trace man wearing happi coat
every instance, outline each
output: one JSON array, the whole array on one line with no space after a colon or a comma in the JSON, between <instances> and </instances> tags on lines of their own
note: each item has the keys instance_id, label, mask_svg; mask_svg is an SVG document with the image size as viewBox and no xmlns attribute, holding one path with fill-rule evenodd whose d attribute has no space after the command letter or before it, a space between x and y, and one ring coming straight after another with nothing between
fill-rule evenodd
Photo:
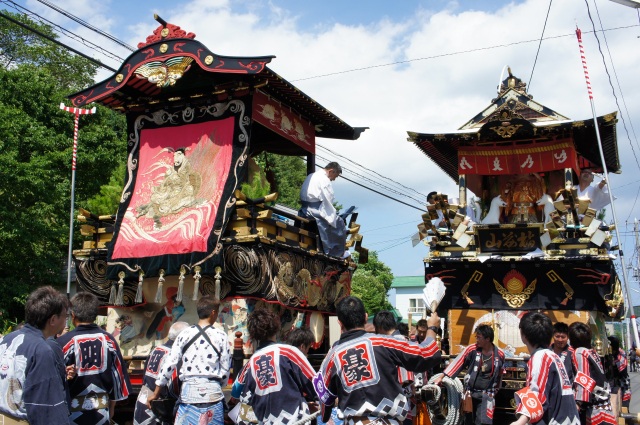
<instances>
[{"instance_id":1,"label":"man wearing happi coat","mask_svg":"<svg viewBox=\"0 0 640 425\"><path fill-rule=\"evenodd\" d=\"M95 322L98 313L99 301L94 294L87 292L78 292L71 300L72 319L75 329L61 336L57 340L62 349L66 366L74 365L76 369L76 376L68 382L71 397L70 414L71 423L79 425L97 425L108 424L113 417L116 402L127 398L131 391L128 373L116 340L112 335L99 327Z\"/></svg>"}]
</instances>

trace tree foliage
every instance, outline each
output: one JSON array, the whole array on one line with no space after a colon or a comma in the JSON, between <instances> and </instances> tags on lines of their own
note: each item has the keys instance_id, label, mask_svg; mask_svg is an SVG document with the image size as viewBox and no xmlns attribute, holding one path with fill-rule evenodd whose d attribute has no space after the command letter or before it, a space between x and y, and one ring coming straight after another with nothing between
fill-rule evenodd
<instances>
[{"instance_id":1,"label":"tree foliage","mask_svg":"<svg viewBox=\"0 0 640 425\"><path fill-rule=\"evenodd\" d=\"M22 318L24 295L39 285L63 283L67 278L63 271L67 253L69 229L72 145L74 116L58 108L67 95L92 80L95 68L90 62L70 54L60 47L26 34L24 29L0 19L0 135L0 159L5 171L0 174L0 193L3 199L0 209L0 284L4 289L0 295L0 304L6 311L6 318ZM123 162L126 151L124 118L107 109L98 108L97 114L82 116L80 120L76 182L76 206L83 206L89 198L99 192L100 184L108 180L117 164Z\"/></svg>"},{"instance_id":2,"label":"tree foliage","mask_svg":"<svg viewBox=\"0 0 640 425\"><path fill-rule=\"evenodd\" d=\"M271 185L271 191L276 191L279 195L277 202L297 210L300 206L299 198L300 189L306 177L306 164L300 157L292 156L285 156L269 153L262 153L254 158L264 171L267 179Z\"/></svg>"},{"instance_id":3,"label":"tree foliage","mask_svg":"<svg viewBox=\"0 0 640 425\"><path fill-rule=\"evenodd\" d=\"M39 35L4 18L0 18L0 68L9 70L17 68L23 65L31 65L48 71L48 75L55 80L59 87L65 89L70 93L92 84L96 69L96 65L82 57L71 54L63 47ZM51 27L34 22L24 15L2 11L5 15L51 38L57 38Z\"/></svg>"},{"instance_id":4,"label":"tree foliage","mask_svg":"<svg viewBox=\"0 0 640 425\"><path fill-rule=\"evenodd\" d=\"M387 294L393 281L393 275L390 268L381 261L375 251L370 251L368 263L359 265L353 276L351 286L351 294L361 299L365 306L367 312L370 316L380 311L392 309L392 307L387 298Z\"/></svg>"}]
</instances>

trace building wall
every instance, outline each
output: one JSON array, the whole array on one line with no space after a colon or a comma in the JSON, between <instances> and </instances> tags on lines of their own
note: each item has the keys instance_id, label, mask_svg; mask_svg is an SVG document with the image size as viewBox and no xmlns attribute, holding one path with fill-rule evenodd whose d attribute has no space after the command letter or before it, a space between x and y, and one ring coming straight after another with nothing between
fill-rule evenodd
<instances>
[{"instance_id":1,"label":"building wall","mask_svg":"<svg viewBox=\"0 0 640 425\"><path fill-rule=\"evenodd\" d=\"M422 300L422 292L424 287L423 286L419 287L411 287L395 288L395 306L399 311L402 315L403 319L408 319L408 314L410 310L410 299ZM413 322L421 318L422 318L421 313L415 313L415 310L413 310L412 316Z\"/></svg>"}]
</instances>

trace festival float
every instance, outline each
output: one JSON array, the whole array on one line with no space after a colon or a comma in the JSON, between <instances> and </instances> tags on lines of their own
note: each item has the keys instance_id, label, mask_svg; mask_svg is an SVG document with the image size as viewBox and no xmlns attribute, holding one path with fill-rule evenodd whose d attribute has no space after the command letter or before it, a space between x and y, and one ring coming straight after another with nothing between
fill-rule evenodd
<instances>
[{"instance_id":1,"label":"festival float","mask_svg":"<svg viewBox=\"0 0 640 425\"><path fill-rule=\"evenodd\" d=\"M315 221L298 217L296 211L274 203L277 192L255 199L242 192L242 184L256 176L254 157L264 152L307 158L307 173L315 171L316 137L355 141L366 128L353 128L266 66L275 56L235 57L217 55L195 39L195 35L155 17L161 24L109 78L69 97L74 108L97 103L127 116L127 162L125 184L116 216L97 216L81 208L78 217L85 240L82 249L73 250L77 274L77 290L96 293L107 317L106 329L117 337L125 359L129 359L132 379L141 381L141 364L153 347L165 340L171 324L178 320L197 323L196 302L200 296L210 294L223 301L218 320L233 342L235 333L241 331L246 356L252 353L246 330L246 315L260 305L274 310L280 315L283 332L306 323L317 337L310 356L320 362L328 348L328 315L334 314L336 302L350 293L350 281L356 265L352 260L325 255ZM366 262L367 252L355 221L357 214L350 215L347 247L359 252L359 262Z\"/></svg>"},{"instance_id":2,"label":"festival float","mask_svg":"<svg viewBox=\"0 0 640 425\"><path fill-rule=\"evenodd\" d=\"M494 343L505 352L508 360L502 388L496 395L495 423L509 423L515 410L514 392L524 386L526 373L522 356L528 352L521 339L518 325L521 317L528 311L539 311L549 316L553 322L583 322L589 325L594 336L594 346L600 355L607 354L608 344L605 322L622 319L625 311L623 285L618 276L614 262L620 248L611 244L614 223L608 224L591 205L591 200L579 197L575 188L582 169L590 169L597 173L621 173L616 138L616 112L590 119L573 120L534 100L527 92L525 83L510 72L508 77L501 82L497 98L455 132L435 134L408 132L409 140L458 184L459 192L450 196L438 192L418 227L430 250L425 260L425 283L439 278L444 284L444 292L436 311L446 322L442 342L443 350L452 358L462 353L469 344L475 343L475 328L481 324L489 324L495 331ZM449 413L444 407L434 413L441 418ZM601 137L604 164L598 148Z\"/></svg>"}]
</instances>

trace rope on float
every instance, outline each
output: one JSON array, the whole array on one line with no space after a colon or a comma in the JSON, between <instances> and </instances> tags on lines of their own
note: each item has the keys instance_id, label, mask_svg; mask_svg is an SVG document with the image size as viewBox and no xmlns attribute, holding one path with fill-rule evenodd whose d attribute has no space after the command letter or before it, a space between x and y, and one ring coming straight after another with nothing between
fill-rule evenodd
<instances>
[{"instance_id":1,"label":"rope on float","mask_svg":"<svg viewBox=\"0 0 640 425\"><path fill-rule=\"evenodd\" d=\"M437 374L430 379L428 384L421 388L428 389L437 394L433 401L427 401L426 403L432 423L432 425L458 425L464 417L461 411L463 388L462 382L458 379L444 376L440 385L434 384L434 380L444 374ZM447 398L447 416L443 418L440 414L436 414L435 409L435 404L439 403L442 392L446 392Z\"/></svg>"}]
</instances>

